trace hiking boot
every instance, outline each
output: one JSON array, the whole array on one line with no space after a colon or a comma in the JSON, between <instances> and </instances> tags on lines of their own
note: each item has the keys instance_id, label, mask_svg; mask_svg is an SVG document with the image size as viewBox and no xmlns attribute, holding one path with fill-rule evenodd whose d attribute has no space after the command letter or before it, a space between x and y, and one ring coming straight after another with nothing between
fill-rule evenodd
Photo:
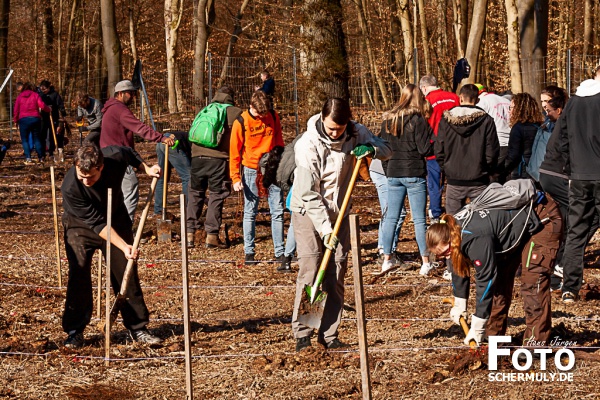
<instances>
[{"instance_id":1,"label":"hiking boot","mask_svg":"<svg viewBox=\"0 0 600 400\"><path fill-rule=\"evenodd\" d=\"M64 343L64 347L66 347L70 349L74 349L83 347L84 343L84 338L83 333L74 331L71 331L68 335L68 336Z\"/></svg>"},{"instance_id":2,"label":"hiking boot","mask_svg":"<svg viewBox=\"0 0 600 400\"><path fill-rule=\"evenodd\" d=\"M330 342L328 344L321 340L320 343L321 344L327 349L340 349L349 347L349 345L340 341L337 337Z\"/></svg>"},{"instance_id":3,"label":"hiking boot","mask_svg":"<svg viewBox=\"0 0 600 400\"><path fill-rule=\"evenodd\" d=\"M153 344L159 344L163 342L163 340L157 336L153 335L149 332L147 328L143 328L135 330L130 330L129 332L131 336L132 340L142 343Z\"/></svg>"},{"instance_id":4,"label":"hiking boot","mask_svg":"<svg viewBox=\"0 0 600 400\"><path fill-rule=\"evenodd\" d=\"M245 254L245 262L244 260L245 265L253 265L259 263L255 260L253 252L248 254Z\"/></svg>"},{"instance_id":5,"label":"hiking boot","mask_svg":"<svg viewBox=\"0 0 600 400\"><path fill-rule=\"evenodd\" d=\"M193 233L188 232L186 235L187 241L187 248L194 248L194 240L195 234Z\"/></svg>"},{"instance_id":6,"label":"hiking boot","mask_svg":"<svg viewBox=\"0 0 600 400\"><path fill-rule=\"evenodd\" d=\"M578 298L577 294L568 291L564 291L562 294L562 299L563 303L574 303Z\"/></svg>"},{"instance_id":7,"label":"hiking boot","mask_svg":"<svg viewBox=\"0 0 600 400\"><path fill-rule=\"evenodd\" d=\"M277 271L279 272L286 273L293 272L291 268L292 256L285 256L283 253L278 259L281 263L281 265L277 267Z\"/></svg>"},{"instance_id":8,"label":"hiking boot","mask_svg":"<svg viewBox=\"0 0 600 400\"><path fill-rule=\"evenodd\" d=\"M305 336L307 337L298 338L296 341L296 352L299 352L305 348L310 347L311 345L311 340L310 336Z\"/></svg>"},{"instance_id":9,"label":"hiking boot","mask_svg":"<svg viewBox=\"0 0 600 400\"><path fill-rule=\"evenodd\" d=\"M206 238L205 243L206 248L212 248L227 249L229 246L222 242L221 241L217 234L207 234Z\"/></svg>"}]
</instances>

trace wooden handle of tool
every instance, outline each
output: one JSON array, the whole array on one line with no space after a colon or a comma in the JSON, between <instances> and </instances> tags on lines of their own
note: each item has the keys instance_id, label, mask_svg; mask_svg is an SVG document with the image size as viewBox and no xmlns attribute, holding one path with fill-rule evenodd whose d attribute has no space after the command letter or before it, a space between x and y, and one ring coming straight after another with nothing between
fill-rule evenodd
<instances>
[{"instance_id":1,"label":"wooden handle of tool","mask_svg":"<svg viewBox=\"0 0 600 400\"><path fill-rule=\"evenodd\" d=\"M355 166L347 189L344 198L343 202L340 208L338 216L332 232L331 237L337 236L340 228L343 221L344 215L348 206L351 194L355 185L362 161L362 158L358 158ZM332 253L333 252L327 247L320 265L316 280L313 286L314 292L316 292L316 288L320 285L323 279L325 271Z\"/></svg>"},{"instance_id":2,"label":"wooden handle of tool","mask_svg":"<svg viewBox=\"0 0 600 400\"><path fill-rule=\"evenodd\" d=\"M168 165L169 151L169 147L165 142L165 158L163 174L164 178L163 190L162 207L162 221L166 220L167 198L168 175Z\"/></svg>"},{"instance_id":3,"label":"wooden handle of tool","mask_svg":"<svg viewBox=\"0 0 600 400\"><path fill-rule=\"evenodd\" d=\"M465 336L468 335L470 329L464 317L461 316L459 321L465 335ZM451 298L444 298L442 302L444 304L450 304L454 307L454 299L453 297ZM476 348L477 344L475 340L471 339L469 343L470 347L472 348Z\"/></svg>"},{"instance_id":4,"label":"wooden handle of tool","mask_svg":"<svg viewBox=\"0 0 600 400\"><path fill-rule=\"evenodd\" d=\"M134 252L138 249L141 238L143 232L144 226L149 210L151 202L158 179L159 178L154 177L151 184L150 191L146 200L145 206L143 211L134 240L133 247ZM125 294L131 274L135 260L129 259L127 264L119 293L121 296Z\"/></svg>"},{"instance_id":5,"label":"wooden handle of tool","mask_svg":"<svg viewBox=\"0 0 600 400\"><path fill-rule=\"evenodd\" d=\"M51 128L52 130L54 143L56 148L58 148L57 141L56 133L55 130L53 120L51 112L49 115L51 124Z\"/></svg>"},{"instance_id":6,"label":"wooden handle of tool","mask_svg":"<svg viewBox=\"0 0 600 400\"><path fill-rule=\"evenodd\" d=\"M54 225L55 235L55 240L56 256L58 275L58 286L61 287L62 285L61 270L60 251L60 247L58 225L58 220L57 203L55 181L55 176L54 167L52 166L50 167L51 183L52 194L53 212Z\"/></svg>"}]
</instances>

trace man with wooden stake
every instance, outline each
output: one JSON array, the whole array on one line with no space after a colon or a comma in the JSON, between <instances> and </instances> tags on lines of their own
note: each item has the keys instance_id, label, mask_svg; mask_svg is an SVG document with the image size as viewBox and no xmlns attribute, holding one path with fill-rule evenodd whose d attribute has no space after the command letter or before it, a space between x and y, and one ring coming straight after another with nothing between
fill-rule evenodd
<instances>
[{"instance_id":1,"label":"man with wooden stake","mask_svg":"<svg viewBox=\"0 0 600 400\"><path fill-rule=\"evenodd\" d=\"M78 348L84 345L83 331L90 321L93 310L93 302L91 276L91 267L95 250L101 248L106 258L107 216L107 192L110 187L113 191L111 242L111 281L114 291L119 291L128 259L137 259L138 250L132 247L133 240L132 223L123 200L122 183L127 167L144 168L146 174L152 177L159 177L161 171L159 165L147 166L137 152L129 147L109 146L102 149L91 143L84 143L83 147L79 148L75 156L74 165L67 173L61 188L64 208L63 219L65 248L69 264L69 277L62 326L68 336L64 344L67 348ZM127 299L121 308L123 322L134 341L155 344L162 342L160 338L151 334L146 327L149 321L149 313L144 301L136 269L126 295Z\"/></svg>"}]
</instances>

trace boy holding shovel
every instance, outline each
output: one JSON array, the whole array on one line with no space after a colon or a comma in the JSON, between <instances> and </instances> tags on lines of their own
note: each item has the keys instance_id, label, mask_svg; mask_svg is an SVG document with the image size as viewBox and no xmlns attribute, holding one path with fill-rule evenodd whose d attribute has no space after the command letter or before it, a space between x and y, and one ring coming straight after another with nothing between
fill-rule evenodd
<instances>
[{"instance_id":1,"label":"boy holding shovel","mask_svg":"<svg viewBox=\"0 0 600 400\"><path fill-rule=\"evenodd\" d=\"M296 285L296 294L292 319L292 329L296 342L296 352L310 346L313 329L318 328L318 342L328 349L333 349L347 346L337 338L342 313L344 294L344 284L350 240L348 217L349 207L342 211L338 232L334 232L333 225L338 218L346 192L352 190L351 182L354 160L370 154L379 159L388 159L391 155L391 149L388 143L372 134L366 127L351 120L351 112L348 103L344 99L333 98L326 101L321 112L309 119L306 133L295 144L295 157L296 165L294 187L290 206L296 239L299 268ZM333 253L323 279L323 291L328 293L320 323L307 325L300 311L305 286L313 285L326 246Z\"/></svg>"}]
</instances>

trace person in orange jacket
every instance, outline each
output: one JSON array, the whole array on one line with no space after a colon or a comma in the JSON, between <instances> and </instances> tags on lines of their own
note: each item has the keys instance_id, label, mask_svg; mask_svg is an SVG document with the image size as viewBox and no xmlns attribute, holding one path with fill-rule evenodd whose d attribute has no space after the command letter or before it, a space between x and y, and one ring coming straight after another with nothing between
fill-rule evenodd
<instances>
[{"instance_id":1,"label":"person in orange jacket","mask_svg":"<svg viewBox=\"0 0 600 400\"><path fill-rule=\"evenodd\" d=\"M262 176L259 164L278 146L283 149L284 144L280 120L276 112L270 108L270 102L266 94L261 91L256 91L252 96L249 108L240 115L233 124L230 143L230 174L234 191L244 191L244 217L243 221L245 264L255 264L255 232L256 218L260 196L259 191L262 182L257 182L257 177ZM268 201L270 209L272 235L276 260L282 262L284 255L283 214L284 206L282 189L272 183L266 190L268 194Z\"/></svg>"}]
</instances>

